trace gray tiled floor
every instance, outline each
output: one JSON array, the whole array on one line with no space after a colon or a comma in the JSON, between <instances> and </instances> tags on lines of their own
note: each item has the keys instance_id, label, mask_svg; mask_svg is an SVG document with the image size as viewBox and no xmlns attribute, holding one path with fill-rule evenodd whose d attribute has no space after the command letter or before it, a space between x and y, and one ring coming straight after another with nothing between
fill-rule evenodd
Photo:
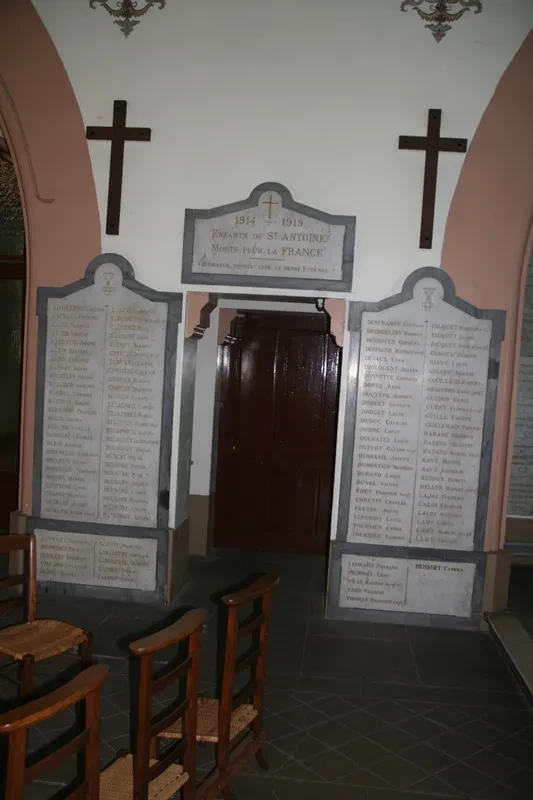
<instances>
[{"instance_id":1,"label":"gray tiled floor","mask_svg":"<svg viewBox=\"0 0 533 800\"><path fill-rule=\"evenodd\" d=\"M209 627L203 638L202 686L205 691L213 691L217 635L216 606L209 596L256 572L269 570L280 574L272 623L265 724L271 768L268 774L249 764L232 786L238 798L285 800L327 798L331 800L446 800L515 800L533 796L533 716L492 640L484 634L326 621L323 617L324 564L320 559L236 553L228 553L214 560L192 562L189 582L178 597L173 610L47 597L40 599L39 614L82 624L94 631L98 660L111 666L111 676L104 687L102 707L102 764L110 762L117 750L129 746L129 665L125 655L126 643L186 606L200 606L210 609ZM58 731L54 724L32 733L34 748L54 738ZM58 784L36 784L30 797L45 798L58 789ZM199 750L200 770L208 770L213 754L209 748ZM46 680L63 665L51 662L41 669L40 678ZM54 780L61 781L69 776L59 774ZM59 721L61 728L70 720Z\"/></svg>"}]
</instances>

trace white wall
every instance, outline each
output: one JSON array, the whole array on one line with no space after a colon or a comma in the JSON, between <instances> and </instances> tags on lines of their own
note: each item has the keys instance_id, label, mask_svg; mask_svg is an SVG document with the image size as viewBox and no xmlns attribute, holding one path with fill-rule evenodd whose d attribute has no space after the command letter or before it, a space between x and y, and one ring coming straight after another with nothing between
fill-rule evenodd
<instances>
[{"instance_id":1,"label":"white wall","mask_svg":"<svg viewBox=\"0 0 533 800\"><path fill-rule=\"evenodd\" d=\"M428 264L438 265L447 211L464 157L458 154L441 155L433 251L419 251L418 245L424 157L421 153L398 151L399 134L425 134L428 108L443 109L443 135L471 138L498 80L533 23L532 0L485 0L482 14L467 13L438 45L415 11L401 12L398 0L170 0L163 10L151 9L127 40L102 6L91 9L87 0L33 0L65 63L87 125L111 124L113 99L128 100L128 124L152 127L152 143L129 143L126 148L121 232L118 237L103 236L103 251L117 251L132 261L138 278L159 289L179 289L184 207L211 207L246 197L254 186L267 179L285 183L296 199L334 213L357 215L355 294L359 299L374 300L391 293L410 270ZM103 225L105 221L110 144L92 141L90 145Z\"/></svg>"},{"instance_id":2,"label":"white wall","mask_svg":"<svg viewBox=\"0 0 533 800\"><path fill-rule=\"evenodd\" d=\"M354 288L349 299L376 300L398 290L413 268L439 264L446 216L464 158L460 153L440 156L433 250L418 249L424 154L397 150L399 134L425 135L428 108L443 109L442 135L471 139L501 75L533 25L532 0L484 0L482 14L467 12L439 44L412 8L402 14L400 0L171 0L163 10L151 9L127 40L102 6L91 10L88 0L33 0L59 51L73 85L86 125L110 125L114 99L128 101L128 125L152 127L152 142L126 144L120 236L102 236L102 250L120 253L133 263L137 279L159 290L182 291L180 275L184 209L216 206L247 197L253 187L263 181L279 181L288 187L296 200L330 212L357 216ZM193 493L207 494L214 378L214 371L204 365L197 381L191 486ZM102 219L105 228L110 144L103 142L89 143ZM199 344L198 356L200 364L213 335L215 325ZM173 449L172 509L175 499L176 445ZM340 414L338 436L342 442L343 418ZM176 424L173 443L177 445L180 427Z\"/></svg>"}]
</instances>

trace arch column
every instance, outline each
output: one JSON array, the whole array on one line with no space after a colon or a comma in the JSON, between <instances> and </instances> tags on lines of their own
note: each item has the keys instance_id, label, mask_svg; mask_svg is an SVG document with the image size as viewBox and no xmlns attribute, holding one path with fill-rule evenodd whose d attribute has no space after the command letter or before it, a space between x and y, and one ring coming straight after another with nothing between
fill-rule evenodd
<instances>
[{"instance_id":1,"label":"arch column","mask_svg":"<svg viewBox=\"0 0 533 800\"><path fill-rule=\"evenodd\" d=\"M481 120L466 157L449 211L442 253L442 266L453 278L458 294L479 307L501 309L507 312L505 339L501 351L500 374L485 547L488 552L502 551L505 538L507 501L512 458L515 416L514 411L518 377L523 291L532 241L533 201L533 85L533 30L528 36L501 79Z\"/></svg>"},{"instance_id":2,"label":"arch column","mask_svg":"<svg viewBox=\"0 0 533 800\"><path fill-rule=\"evenodd\" d=\"M101 231L96 191L82 116L70 81L54 44L30 0L3 0L0 4L0 126L9 144L18 178L24 212L26 233L27 283L21 421L21 456L19 510L31 515L37 335L36 291L39 286L60 286L83 277L87 263L101 251Z\"/></svg>"}]
</instances>

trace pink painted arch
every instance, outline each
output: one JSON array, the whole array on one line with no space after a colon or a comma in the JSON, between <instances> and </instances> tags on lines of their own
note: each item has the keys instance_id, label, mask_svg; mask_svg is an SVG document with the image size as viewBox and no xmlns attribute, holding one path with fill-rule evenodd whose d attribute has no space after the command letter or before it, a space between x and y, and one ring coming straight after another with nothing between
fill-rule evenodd
<instances>
[{"instance_id":1,"label":"pink painted arch","mask_svg":"<svg viewBox=\"0 0 533 800\"><path fill-rule=\"evenodd\" d=\"M30 0L3 0L0 4L0 126L11 150L21 190L26 228L27 272L26 317L22 401L21 464L19 508L25 514L31 514L37 334L37 319L35 311L36 290L40 286L60 286L82 277L89 261L101 251L101 232L96 193L83 121L71 83L52 40Z\"/></svg>"},{"instance_id":2,"label":"pink painted arch","mask_svg":"<svg viewBox=\"0 0 533 800\"><path fill-rule=\"evenodd\" d=\"M532 243L533 195L533 30L528 36L501 79L481 120L466 157L451 205L446 226L441 265L452 277L459 295L480 307L506 310L507 314L505 340L502 347L492 470L486 536L486 551L498 551L503 547L514 430L514 410L517 381L524 282Z\"/></svg>"}]
</instances>

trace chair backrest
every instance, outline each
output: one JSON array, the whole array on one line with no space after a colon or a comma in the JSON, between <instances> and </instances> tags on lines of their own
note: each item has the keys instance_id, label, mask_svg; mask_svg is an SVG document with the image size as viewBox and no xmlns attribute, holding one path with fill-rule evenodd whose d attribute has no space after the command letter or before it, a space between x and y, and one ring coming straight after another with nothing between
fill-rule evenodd
<instances>
[{"instance_id":1,"label":"chair backrest","mask_svg":"<svg viewBox=\"0 0 533 800\"><path fill-rule=\"evenodd\" d=\"M23 573L9 576L0 580L0 614L18 608L22 608L25 621L30 622L35 620L36 608L36 542L34 534L9 534L0 536L0 554L7 554L19 551L23 551ZM17 587L22 587L22 592L14 594L10 592L8 597L3 598L4 592L8 590L12 590Z\"/></svg>"},{"instance_id":2,"label":"chair backrest","mask_svg":"<svg viewBox=\"0 0 533 800\"><path fill-rule=\"evenodd\" d=\"M199 670L200 640L202 630L209 613L201 609L195 609L185 614L180 620L153 634L129 644L130 652L139 659L139 678L136 714L136 740L134 770L135 797L148 797L148 785L179 759L191 780L184 786L183 797L195 796L197 701ZM162 750L158 762L150 763L151 745L160 732L181 721L183 736ZM179 695L171 699L165 707L154 715L153 710L153 698L178 681L185 681L185 696ZM168 662L162 671L154 674L154 656L181 643L187 651L183 658L180 654Z\"/></svg>"},{"instance_id":3,"label":"chair backrest","mask_svg":"<svg viewBox=\"0 0 533 800\"><path fill-rule=\"evenodd\" d=\"M279 581L279 577L275 575L264 575L242 590L224 596L220 598L227 608L227 623L223 673L220 700L218 740L220 747L229 746L231 718L232 711L244 703L251 703L257 711L259 719L263 715L268 635L272 608L273 592ZM250 669L250 678L240 690L234 693L235 678L246 669ZM247 637L252 637L252 644L242 656L238 657L239 643ZM251 615L241 621L239 618L241 607L254 605Z\"/></svg>"},{"instance_id":4,"label":"chair backrest","mask_svg":"<svg viewBox=\"0 0 533 800\"><path fill-rule=\"evenodd\" d=\"M93 666L83 671L62 687L15 709L0 715L0 736L8 736L7 767L5 778L5 797L11 800L23 800L25 785L56 769L59 765L76 755L84 748L83 773L79 778L78 784L68 797L89 800L98 800L100 777L100 693L102 684L110 672L107 666ZM52 751L50 746L46 748L48 753L37 759L33 754L30 763L27 757L27 742L29 728L79 703L84 703L83 727L65 742L64 733L61 738L61 745Z\"/></svg>"}]
</instances>

